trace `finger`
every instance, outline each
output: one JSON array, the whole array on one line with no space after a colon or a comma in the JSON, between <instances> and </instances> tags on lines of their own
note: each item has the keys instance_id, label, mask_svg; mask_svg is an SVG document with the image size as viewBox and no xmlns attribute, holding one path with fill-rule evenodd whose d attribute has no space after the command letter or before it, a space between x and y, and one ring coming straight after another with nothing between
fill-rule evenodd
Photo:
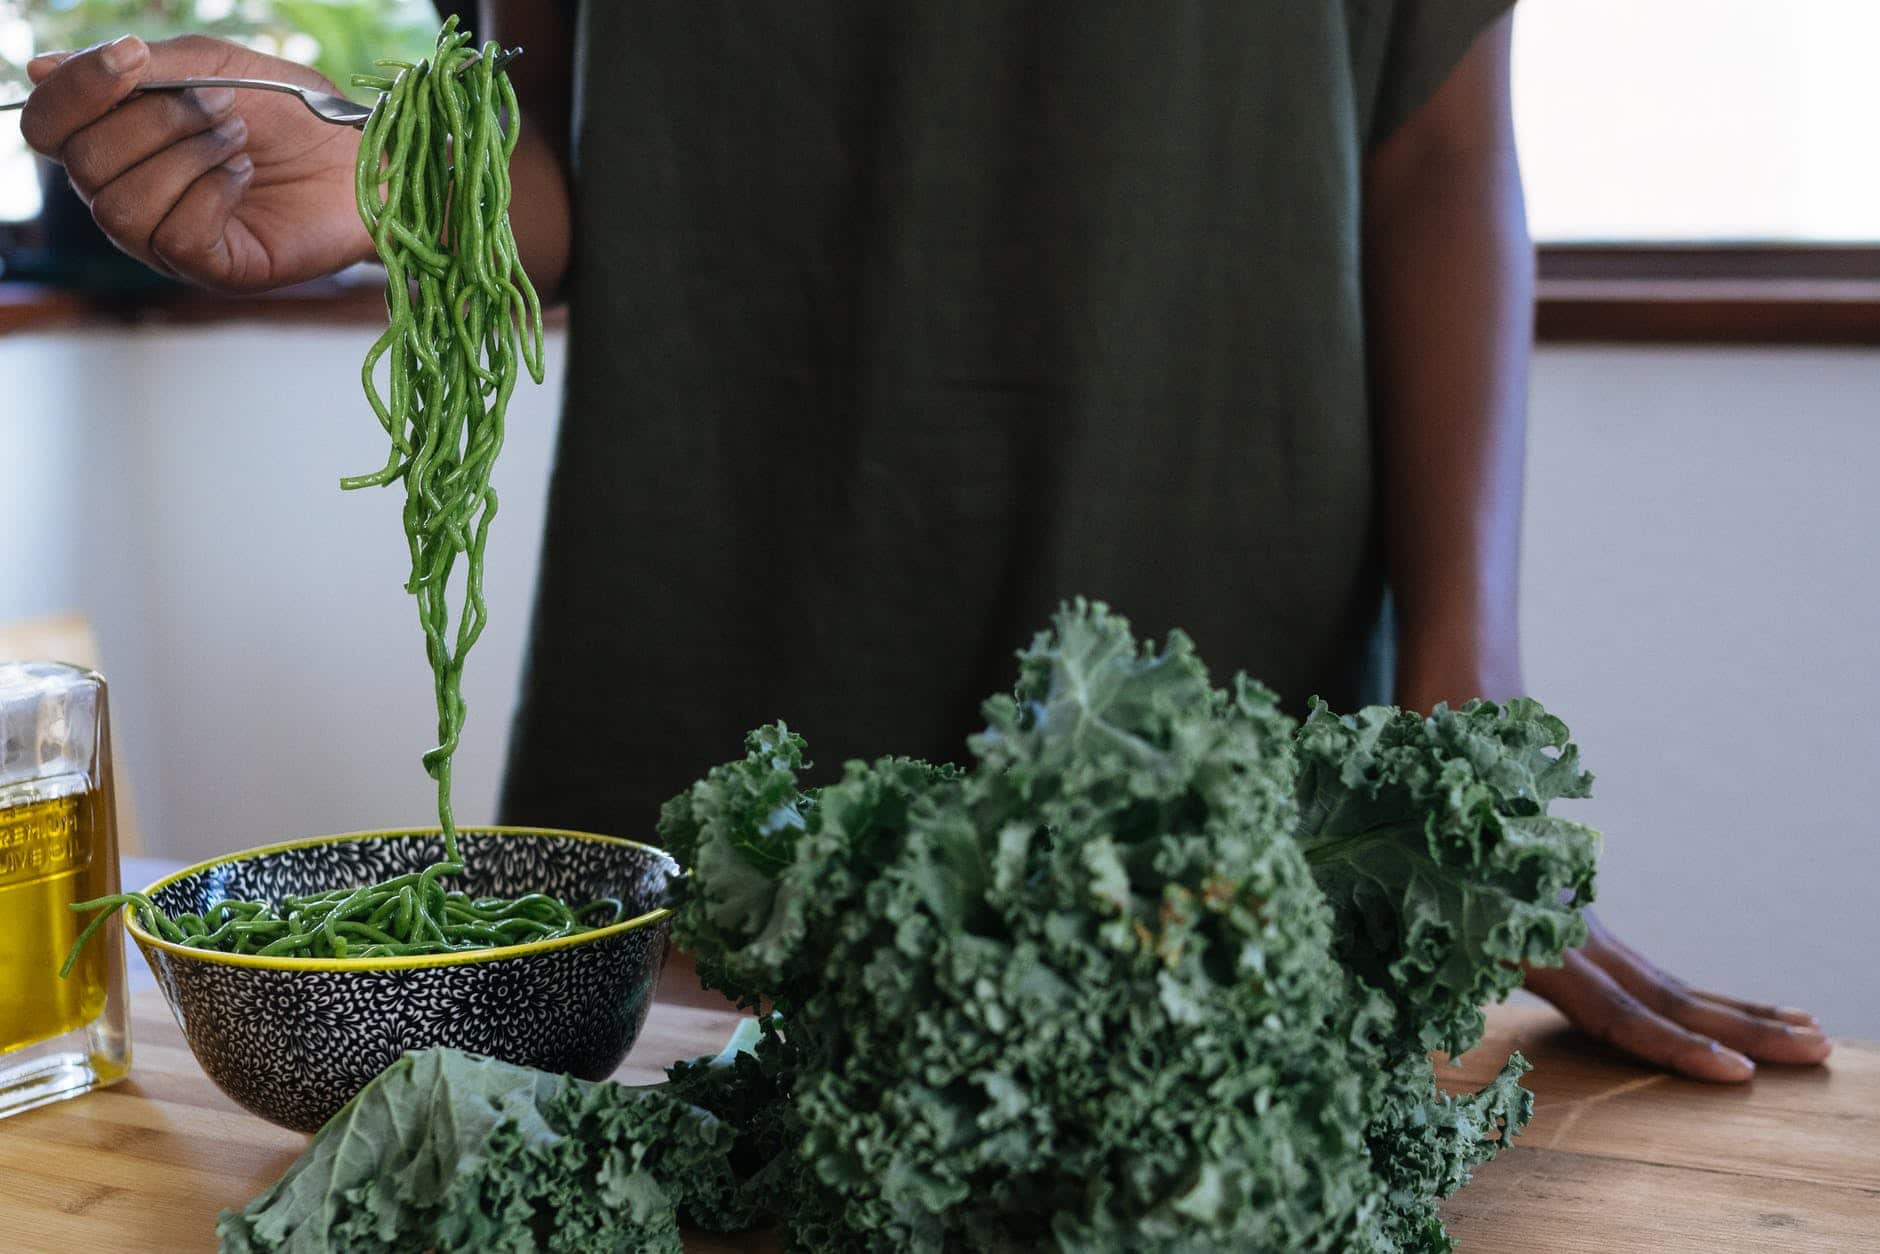
<instances>
[{"instance_id":1,"label":"finger","mask_svg":"<svg viewBox=\"0 0 1880 1254\"><path fill-rule=\"evenodd\" d=\"M1824 1062L1832 1052L1832 1043L1820 1029L1763 1017L1711 1000L1693 989L1679 994L1659 1012L1688 1028L1711 1037L1761 1062L1812 1065Z\"/></svg>"},{"instance_id":2,"label":"finger","mask_svg":"<svg viewBox=\"0 0 1880 1254\"><path fill-rule=\"evenodd\" d=\"M47 77L55 67L74 54L68 51L57 51L37 55L27 62L26 70L31 82L37 84Z\"/></svg>"},{"instance_id":3,"label":"finger","mask_svg":"<svg viewBox=\"0 0 1880 1254\"><path fill-rule=\"evenodd\" d=\"M174 144L210 129L233 111L238 97L230 88L212 88L175 92L156 92L130 100L70 136L58 154L75 189L89 202L96 192L137 165Z\"/></svg>"},{"instance_id":4,"label":"finger","mask_svg":"<svg viewBox=\"0 0 1880 1254\"><path fill-rule=\"evenodd\" d=\"M1743 1082L1754 1076L1755 1064L1742 1054L1691 1031L1653 1012L1579 950L1570 950L1561 968L1534 970L1528 977L1529 989L1556 1005L1576 1027L1624 1052L1696 1079L1717 1082Z\"/></svg>"},{"instance_id":5,"label":"finger","mask_svg":"<svg viewBox=\"0 0 1880 1254\"><path fill-rule=\"evenodd\" d=\"M149 47L134 36L125 37L66 57L51 69L29 97L21 116L21 134L31 148L53 159L73 133L99 119L135 89L140 73L149 60Z\"/></svg>"},{"instance_id":6,"label":"finger","mask_svg":"<svg viewBox=\"0 0 1880 1254\"><path fill-rule=\"evenodd\" d=\"M151 236L152 255L172 272L194 277L219 276L223 281L239 283L228 243L230 219L254 173L253 161L245 154L239 154L195 180Z\"/></svg>"},{"instance_id":7,"label":"finger","mask_svg":"<svg viewBox=\"0 0 1880 1254\"><path fill-rule=\"evenodd\" d=\"M1761 1061L1806 1064L1823 1062L1832 1048L1818 1029L1802 1027L1773 1018L1764 1018L1704 997L1625 946L1603 936L1585 948L1586 955L1628 992L1655 1013Z\"/></svg>"},{"instance_id":8,"label":"finger","mask_svg":"<svg viewBox=\"0 0 1880 1254\"><path fill-rule=\"evenodd\" d=\"M1613 971L1615 962L1634 973L1636 979L1655 983L1692 997L1701 998L1756 1018L1808 1029L1819 1035L1820 1025L1813 1015L1805 1011L1749 1002L1693 989L1681 979L1668 973L1603 927L1597 927L1586 949L1603 967ZM1621 976L1619 981L1652 1004L1642 991Z\"/></svg>"},{"instance_id":9,"label":"finger","mask_svg":"<svg viewBox=\"0 0 1880 1254\"><path fill-rule=\"evenodd\" d=\"M246 139L246 127L239 115L232 115L202 134L181 141L135 167L101 189L91 204L94 217L107 234L121 247L142 258L148 258L150 238L158 225L168 219L194 182L241 151Z\"/></svg>"},{"instance_id":10,"label":"finger","mask_svg":"<svg viewBox=\"0 0 1880 1254\"><path fill-rule=\"evenodd\" d=\"M1798 1008L1778 1007L1764 1003L1756 1003L1703 990L1693 990L1696 995L1761 1018L1770 1019L1802 1027L1819 1029L1820 1025L1818 1018L1810 1012Z\"/></svg>"}]
</instances>

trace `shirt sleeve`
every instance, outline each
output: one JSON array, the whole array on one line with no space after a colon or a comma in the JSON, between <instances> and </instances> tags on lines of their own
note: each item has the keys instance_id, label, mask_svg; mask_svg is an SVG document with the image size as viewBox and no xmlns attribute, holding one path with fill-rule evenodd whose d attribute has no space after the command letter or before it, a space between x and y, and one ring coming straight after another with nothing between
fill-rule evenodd
<instances>
[{"instance_id":1,"label":"shirt sleeve","mask_svg":"<svg viewBox=\"0 0 1880 1254\"><path fill-rule=\"evenodd\" d=\"M1374 146L1387 138L1433 96L1484 30L1512 8L1516 0L1397 0L1391 6L1390 22L1368 142Z\"/></svg>"}]
</instances>

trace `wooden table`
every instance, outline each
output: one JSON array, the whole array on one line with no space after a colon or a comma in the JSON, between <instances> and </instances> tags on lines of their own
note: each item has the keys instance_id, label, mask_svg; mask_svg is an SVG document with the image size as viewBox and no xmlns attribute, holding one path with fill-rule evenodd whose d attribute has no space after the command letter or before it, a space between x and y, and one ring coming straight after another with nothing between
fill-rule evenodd
<instances>
[{"instance_id":1,"label":"wooden table","mask_svg":"<svg viewBox=\"0 0 1880 1254\"><path fill-rule=\"evenodd\" d=\"M1751 1086L1728 1089L1682 1081L1641 1069L1570 1033L1551 1011L1505 1006L1490 1014L1490 1042L1452 1073L1458 1084L1486 1079L1511 1047L1519 1046L1537 1066L1529 1081L1538 1096L1538 1114L1527 1135L1446 1206L1446 1219L1466 1251L1880 1251L1880 1048L1843 1043L1825 1070L1766 1070ZM174 1254L212 1248L214 1217L225 1207L242 1205L283 1172L305 1141L243 1112L216 1090L196 1065L148 976L133 992L133 1077L111 1089L0 1121L0 1248L11 1254L97 1249ZM630 1082L656 1081L664 1062L719 1049L736 1018L723 1008L663 1001L619 1077ZM702 1238L688 1247L703 1252L768 1250L770 1242L747 1237Z\"/></svg>"},{"instance_id":2,"label":"wooden table","mask_svg":"<svg viewBox=\"0 0 1880 1254\"><path fill-rule=\"evenodd\" d=\"M1880 1252L1880 1045L1840 1040L1824 1068L1764 1067L1748 1086L1718 1086L1683 1080L1639 1066L1568 1028L1551 1008L1502 1007L1489 1011L1489 1036L1456 1070L1438 1068L1444 1087L1480 1086L1514 1048L1536 1065L1526 1082L1536 1095L1536 1114L1525 1135L1442 1208L1446 1223L1465 1251L1662 1252Z\"/></svg>"}]
</instances>

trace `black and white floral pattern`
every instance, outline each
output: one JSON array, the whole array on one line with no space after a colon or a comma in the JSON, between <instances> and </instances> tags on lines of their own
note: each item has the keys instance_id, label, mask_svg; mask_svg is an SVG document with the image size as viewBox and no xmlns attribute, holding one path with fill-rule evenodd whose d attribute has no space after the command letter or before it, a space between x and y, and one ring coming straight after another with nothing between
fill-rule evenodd
<instances>
[{"instance_id":1,"label":"black and white floral pattern","mask_svg":"<svg viewBox=\"0 0 1880 1254\"><path fill-rule=\"evenodd\" d=\"M665 951L668 924L663 920L611 936L521 956L406 969L294 970L245 966L144 946L145 954L198 1061L221 1088L247 1109L285 1127L313 1132L403 1051L444 1045L486 1054L509 1062L592 1079L602 1079L620 1065L644 1023ZM541 891L575 904L602 897L619 897L629 919L659 908L676 867L663 853L640 846L555 835L464 830L460 834L466 873L447 882L472 894L510 896ZM227 898L264 900L376 882L428 866L442 856L441 839L434 833L382 833L225 861L167 887L153 897L167 913L197 912Z\"/></svg>"}]
</instances>

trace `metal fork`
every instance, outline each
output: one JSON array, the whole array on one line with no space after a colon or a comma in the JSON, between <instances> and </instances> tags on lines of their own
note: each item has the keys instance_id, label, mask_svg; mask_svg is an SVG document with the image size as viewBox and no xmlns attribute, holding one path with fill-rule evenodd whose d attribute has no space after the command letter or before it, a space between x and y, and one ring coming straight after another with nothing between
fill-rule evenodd
<instances>
[{"instance_id":1,"label":"metal fork","mask_svg":"<svg viewBox=\"0 0 1880 1254\"><path fill-rule=\"evenodd\" d=\"M137 92L179 90L208 87L268 90L289 94L300 100L317 119L337 125L362 128L373 112L372 106L360 104L344 97L296 85L269 80L222 77L198 77L178 80L154 80L138 84ZM518 47L499 52L493 69L499 73L524 52ZM0 111L20 109L27 103L23 100L0 103ZM456 71L460 74L482 56L479 50L463 62Z\"/></svg>"}]
</instances>

